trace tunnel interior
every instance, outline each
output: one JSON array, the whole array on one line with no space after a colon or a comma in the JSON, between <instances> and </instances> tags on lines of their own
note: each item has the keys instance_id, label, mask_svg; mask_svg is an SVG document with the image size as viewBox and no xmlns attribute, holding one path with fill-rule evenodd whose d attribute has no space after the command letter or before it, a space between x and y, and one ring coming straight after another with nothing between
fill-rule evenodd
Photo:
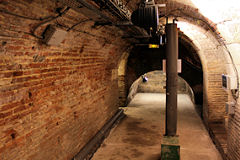
<instances>
[{"instance_id":1,"label":"tunnel interior","mask_svg":"<svg viewBox=\"0 0 240 160\"><path fill-rule=\"evenodd\" d=\"M145 73L162 69L162 59L165 59L165 45L156 50L140 45L148 43L149 32L132 24L131 19L131 13L139 7L140 0L10 0L0 1L0 134L0 159L6 160L11 159L73 159L81 153L89 154L83 149L92 148L87 145L95 138L103 140L97 136L112 118L122 112L119 106L126 106L127 98L129 89L138 77ZM161 23L165 20L165 15L178 18L177 24L179 28L179 59L182 59L182 73L178 73L193 89L196 104L200 106L202 112L204 124L222 155L231 160L239 160L240 156L238 136L240 138L239 125L240 104L238 96L232 97L235 93L239 92L240 49L239 12L239 6L237 0L226 1L222 0L215 1L201 0L156 0L156 4L164 4L166 7L160 7L159 13L162 18ZM225 91L222 87L222 73L236 78L235 84L238 84L233 95L232 90ZM55 33L64 38L56 44L48 43L45 38L50 25L54 36L50 36L52 40L56 38ZM227 114L225 107L227 102L233 102L233 115ZM213 12L215 16L210 16Z\"/></svg>"}]
</instances>

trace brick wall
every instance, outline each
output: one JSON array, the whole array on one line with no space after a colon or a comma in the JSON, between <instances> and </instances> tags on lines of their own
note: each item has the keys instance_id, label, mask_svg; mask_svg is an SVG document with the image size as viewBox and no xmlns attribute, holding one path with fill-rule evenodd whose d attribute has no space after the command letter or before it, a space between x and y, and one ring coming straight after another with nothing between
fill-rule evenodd
<instances>
[{"instance_id":1,"label":"brick wall","mask_svg":"<svg viewBox=\"0 0 240 160\"><path fill-rule=\"evenodd\" d=\"M229 116L228 131L228 141L227 145L228 149L227 152L227 156L229 160L239 160L240 158L240 149L239 151L240 145L240 121L239 123L240 115L240 104L238 99L238 104L236 105L235 114L234 116Z\"/></svg>"},{"instance_id":2,"label":"brick wall","mask_svg":"<svg viewBox=\"0 0 240 160\"><path fill-rule=\"evenodd\" d=\"M25 0L0 0L0 79L0 160L49 159L54 160L67 159L71 159L96 133L103 125L116 111L118 107L118 102L117 77L113 74L117 67L118 60L124 50L125 42L119 38L121 33L116 27L95 27L93 21L87 21L76 26L68 32L67 36L63 43L59 46L48 46L41 43L41 35L48 24L54 24L66 30L82 20L88 19L82 14L78 13L71 9L64 14L48 22L48 16L57 16L56 9L63 6L56 1L43 1L37 0L33 1ZM33 36L33 30L38 26L36 30Z\"/></svg>"},{"instance_id":3,"label":"brick wall","mask_svg":"<svg viewBox=\"0 0 240 160\"><path fill-rule=\"evenodd\" d=\"M67 10L59 1L51 0L0 0L0 124L0 159L71 159L115 112L118 107L118 88L116 72L118 61L125 49L125 41L120 39L122 32L115 27L105 26L97 26L87 17L71 9ZM222 38L214 33L215 26L192 7L178 3L169 3L167 7L169 11L181 8L175 12L181 22L181 17L186 21L198 25L205 30L199 34L191 34L187 35L198 48L204 71L204 101L205 121L221 121L225 114L224 107L227 96L220 86L220 75L227 72L225 63L229 63L225 52L215 38ZM229 118L229 129L228 154L231 159L239 159L239 124L239 106L238 104L235 116ZM57 47L42 44L41 35L48 24L54 24L65 30L69 30L67 37L61 45ZM134 81L138 77L133 70L129 70L129 82ZM136 1L129 1L129 7L136 8ZM194 17L201 20L194 22ZM58 12L64 12L61 16Z\"/></svg>"},{"instance_id":4,"label":"brick wall","mask_svg":"<svg viewBox=\"0 0 240 160\"><path fill-rule=\"evenodd\" d=\"M240 100L238 97L237 102L235 108L235 113L233 116L229 116L228 129L228 143L227 147L228 147L227 151L227 155L229 159L230 160L239 160L240 158L240 149L239 151L240 145ZM229 44L228 47L229 48L235 64L238 74L239 77L240 73L240 64L239 57L240 45L239 43L235 43L233 44ZM239 33L236 33L236 35L239 35Z\"/></svg>"}]
</instances>

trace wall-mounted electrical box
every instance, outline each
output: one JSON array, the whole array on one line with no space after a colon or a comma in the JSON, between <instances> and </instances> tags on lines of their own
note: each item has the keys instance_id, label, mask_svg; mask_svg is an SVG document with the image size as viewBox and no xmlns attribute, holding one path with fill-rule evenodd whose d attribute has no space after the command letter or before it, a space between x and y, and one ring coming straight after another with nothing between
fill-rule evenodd
<instances>
[{"instance_id":1,"label":"wall-mounted electrical box","mask_svg":"<svg viewBox=\"0 0 240 160\"><path fill-rule=\"evenodd\" d=\"M226 102L225 105L226 109L225 107L226 111L226 113L230 115L233 115L235 111L235 106L234 102Z\"/></svg>"},{"instance_id":2,"label":"wall-mounted electrical box","mask_svg":"<svg viewBox=\"0 0 240 160\"><path fill-rule=\"evenodd\" d=\"M47 43L45 44L56 46L60 45L60 43L64 40L67 33L68 32L59 28L54 27L56 26L49 25L46 29L43 34L44 40L43 38L44 43Z\"/></svg>"},{"instance_id":3,"label":"wall-mounted electrical box","mask_svg":"<svg viewBox=\"0 0 240 160\"><path fill-rule=\"evenodd\" d=\"M224 89L233 90L237 89L237 78L232 76L222 74L222 86Z\"/></svg>"}]
</instances>

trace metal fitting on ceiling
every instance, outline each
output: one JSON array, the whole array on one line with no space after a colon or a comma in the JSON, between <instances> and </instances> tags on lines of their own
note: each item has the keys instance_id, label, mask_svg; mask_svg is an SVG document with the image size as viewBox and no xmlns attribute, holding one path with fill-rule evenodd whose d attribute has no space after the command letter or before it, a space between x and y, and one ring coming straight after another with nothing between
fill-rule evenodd
<instances>
[{"instance_id":1,"label":"metal fitting on ceiling","mask_svg":"<svg viewBox=\"0 0 240 160\"><path fill-rule=\"evenodd\" d=\"M101 8L108 9L112 14L116 16L122 20L130 20L131 14L131 13L128 8L124 5L122 0L94 0L95 2L95 3L99 4L99 5Z\"/></svg>"}]
</instances>

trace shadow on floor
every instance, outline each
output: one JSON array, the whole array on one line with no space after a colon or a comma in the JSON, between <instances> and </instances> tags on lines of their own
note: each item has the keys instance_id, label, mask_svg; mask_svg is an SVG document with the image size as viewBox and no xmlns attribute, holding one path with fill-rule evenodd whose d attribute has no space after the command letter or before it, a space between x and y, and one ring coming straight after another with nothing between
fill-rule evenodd
<instances>
[{"instance_id":1,"label":"shadow on floor","mask_svg":"<svg viewBox=\"0 0 240 160\"><path fill-rule=\"evenodd\" d=\"M165 119L165 94L140 93L136 95L132 102L124 109L127 116L119 125L112 130L109 136L95 154L92 159L95 160L159 160L161 151L161 141L164 133ZM180 151L182 160L221 160L221 156L212 142L210 137L194 107L188 95L178 94L178 133L181 147Z\"/></svg>"}]
</instances>

